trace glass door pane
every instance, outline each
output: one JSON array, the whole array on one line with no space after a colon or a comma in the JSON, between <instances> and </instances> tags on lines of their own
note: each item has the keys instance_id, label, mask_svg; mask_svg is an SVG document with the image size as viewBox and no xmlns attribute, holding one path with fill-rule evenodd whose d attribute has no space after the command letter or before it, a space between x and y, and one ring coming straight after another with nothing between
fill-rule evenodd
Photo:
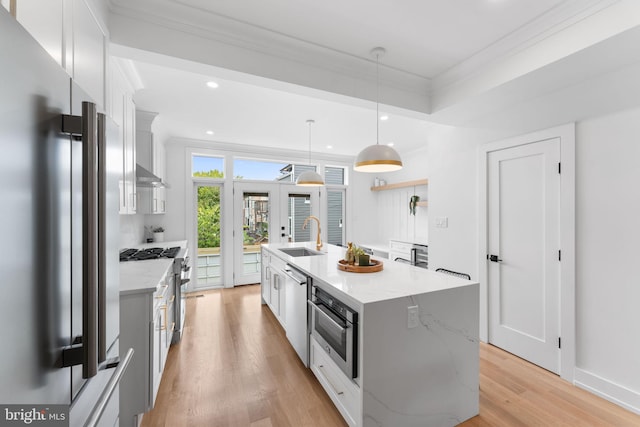
<instances>
[{"instance_id":1,"label":"glass door pane","mask_svg":"<svg viewBox=\"0 0 640 427\"><path fill-rule=\"evenodd\" d=\"M274 198L278 198L278 184L270 183L245 183L235 182L234 188L234 286L246 284L259 283L261 270L261 245L272 242L270 236L277 231L277 225L272 224L274 217L277 221L277 215L273 216L275 207Z\"/></svg>"},{"instance_id":2,"label":"glass door pane","mask_svg":"<svg viewBox=\"0 0 640 427\"><path fill-rule=\"evenodd\" d=\"M197 185L197 272L196 289L202 289L222 286L222 264L221 241L221 195L222 191L220 186L212 185Z\"/></svg>"},{"instance_id":3,"label":"glass door pane","mask_svg":"<svg viewBox=\"0 0 640 427\"><path fill-rule=\"evenodd\" d=\"M327 238L327 242L331 244L340 246L344 245L345 227L344 228L345 205L345 190L339 189L341 190L327 190Z\"/></svg>"},{"instance_id":4,"label":"glass door pane","mask_svg":"<svg viewBox=\"0 0 640 427\"><path fill-rule=\"evenodd\" d=\"M310 221L307 228L303 229L304 220L311 215L318 216L318 190L305 190L301 187L287 186L283 186L281 197L283 201L282 211L283 217L281 221L284 224L286 232L281 241L283 243L316 241L317 227L315 221ZM320 219L322 224L322 217Z\"/></svg>"}]
</instances>

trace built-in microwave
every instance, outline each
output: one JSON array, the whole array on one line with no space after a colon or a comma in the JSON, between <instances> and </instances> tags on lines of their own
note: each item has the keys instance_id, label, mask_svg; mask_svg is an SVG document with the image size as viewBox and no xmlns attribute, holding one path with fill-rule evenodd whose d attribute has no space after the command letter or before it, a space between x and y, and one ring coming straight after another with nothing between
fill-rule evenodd
<instances>
[{"instance_id":1,"label":"built-in microwave","mask_svg":"<svg viewBox=\"0 0 640 427\"><path fill-rule=\"evenodd\" d=\"M349 378L356 378L358 374L357 356L358 352L358 312L354 310L330 294L314 284L311 288L308 302L310 310L310 333L327 353L331 358Z\"/></svg>"}]
</instances>

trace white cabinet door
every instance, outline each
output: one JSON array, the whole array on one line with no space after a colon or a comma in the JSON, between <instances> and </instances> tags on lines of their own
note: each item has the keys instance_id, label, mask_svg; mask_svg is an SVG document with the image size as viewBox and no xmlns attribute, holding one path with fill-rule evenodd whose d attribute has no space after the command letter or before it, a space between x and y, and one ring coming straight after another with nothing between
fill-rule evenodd
<instances>
[{"instance_id":1,"label":"white cabinet door","mask_svg":"<svg viewBox=\"0 0 640 427\"><path fill-rule=\"evenodd\" d=\"M72 27L73 33L73 78L93 99L100 106L105 107L105 81L106 39L105 34L85 0L73 0L73 23ZM47 2L37 2L41 4Z\"/></svg>"},{"instance_id":2,"label":"white cabinet door","mask_svg":"<svg viewBox=\"0 0 640 427\"><path fill-rule=\"evenodd\" d=\"M16 19L40 44L55 60L59 65L64 66L63 61L63 40L64 35L63 30L63 0L49 0L45 1L37 0L20 0L16 2ZM10 0L7 0L2 3L9 10Z\"/></svg>"}]
</instances>

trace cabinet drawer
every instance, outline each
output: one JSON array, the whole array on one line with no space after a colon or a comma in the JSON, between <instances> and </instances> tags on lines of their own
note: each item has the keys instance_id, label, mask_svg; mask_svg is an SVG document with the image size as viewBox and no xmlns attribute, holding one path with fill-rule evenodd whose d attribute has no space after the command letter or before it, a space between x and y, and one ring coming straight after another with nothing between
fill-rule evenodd
<instances>
[{"instance_id":1,"label":"cabinet drawer","mask_svg":"<svg viewBox=\"0 0 640 427\"><path fill-rule=\"evenodd\" d=\"M398 241L390 240L389 246L390 252L395 252L401 254L410 256L413 245L412 243L402 242Z\"/></svg>"},{"instance_id":2,"label":"cabinet drawer","mask_svg":"<svg viewBox=\"0 0 640 427\"><path fill-rule=\"evenodd\" d=\"M330 358L312 336L311 343L310 366L312 371L315 375L348 424L352 426L360 425L361 411L361 397L360 388L350 380Z\"/></svg>"}]
</instances>

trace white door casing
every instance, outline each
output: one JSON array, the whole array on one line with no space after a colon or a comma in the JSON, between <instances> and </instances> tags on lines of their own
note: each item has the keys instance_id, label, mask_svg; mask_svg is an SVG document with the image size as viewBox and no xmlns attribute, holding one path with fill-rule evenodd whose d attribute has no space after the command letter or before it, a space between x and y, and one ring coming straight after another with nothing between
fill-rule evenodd
<instances>
[{"instance_id":1,"label":"white door casing","mask_svg":"<svg viewBox=\"0 0 640 427\"><path fill-rule=\"evenodd\" d=\"M488 249L494 260L488 264L489 314L489 342L555 373L559 372L559 340L560 335L559 312L559 250L560 144L559 137L490 152L488 156L488 216L489 222Z\"/></svg>"},{"instance_id":2,"label":"white door casing","mask_svg":"<svg viewBox=\"0 0 640 427\"><path fill-rule=\"evenodd\" d=\"M480 339L486 342L492 342L514 353L527 351L527 342L548 348L547 360L526 354L520 354L525 358L560 374L562 378L572 382L574 378L575 354L575 125L572 123L541 131L483 145L478 150L478 231L478 268L480 283ZM499 194L491 191L490 181L496 178L500 161L504 178L511 176L502 185L503 196L518 199L515 203L498 204ZM543 141L552 152L556 143L562 172L558 176L558 159L553 166L550 157L543 161L544 154L535 155L536 143ZM556 184L527 181L525 172L543 174L544 169L555 174ZM543 188L548 196L548 186L557 184L556 208L542 201ZM536 280L552 287L551 291L530 287ZM486 258L490 255L497 255L504 261L496 264ZM547 313L544 321L535 321L533 314ZM524 228L517 223L531 222L538 215L538 222ZM562 348L558 350L558 336L562 338ZM492 213L502 213L504 221ZM558 250L562 251L562 259L558 262ZM550 226L549 221L553 221L557 226ZM493 319L497 328L490 326ZM492 291L505 291L503 295ZM552 337L554 324L556 337ZM521 189L527 185L529 190Z\"/></svg>"}]
</instances>

